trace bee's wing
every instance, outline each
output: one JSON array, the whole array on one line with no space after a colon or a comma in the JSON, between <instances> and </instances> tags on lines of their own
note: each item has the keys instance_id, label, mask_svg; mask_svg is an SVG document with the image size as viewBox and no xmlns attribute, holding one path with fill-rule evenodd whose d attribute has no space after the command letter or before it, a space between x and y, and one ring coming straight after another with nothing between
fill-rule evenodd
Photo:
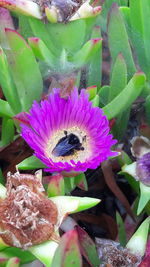
<instances>
[{"instance_id":1,"label":"bee's wing","mask_svg":"<svg viewBox=\"0 0 150 267\"><path fill-rule=\"evenodd\" d=\"M65 154L67 154L70 150L74 148L74 145L72 145L68 143L68 139L66 137L66 139L62 141L56 145L52 152L53 155L58 157L59 156L65 156Z\"/></svg>"}]
</instances>

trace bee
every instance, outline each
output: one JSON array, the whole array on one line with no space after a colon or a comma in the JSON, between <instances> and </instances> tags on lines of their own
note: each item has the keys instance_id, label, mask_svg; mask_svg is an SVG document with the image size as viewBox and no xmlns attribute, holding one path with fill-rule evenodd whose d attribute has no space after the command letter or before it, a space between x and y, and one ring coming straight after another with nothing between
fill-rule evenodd
<instances>
[{"instance_id":1,"label":"bee","mask_svg":"<svg viewBox=\"0 0 150 267\"><path fill-rule=\"evenodd\" d=\"M62 156L66 156L73 155L76 149L77 150L84 150L84 147L82 147L82 143L81 145L79 138L76 135L72 133L68 135L67 131L64 131L65 136L60 139L55 147L52 152L53 155L57 157Z\"/></svg>"}]
</instances>

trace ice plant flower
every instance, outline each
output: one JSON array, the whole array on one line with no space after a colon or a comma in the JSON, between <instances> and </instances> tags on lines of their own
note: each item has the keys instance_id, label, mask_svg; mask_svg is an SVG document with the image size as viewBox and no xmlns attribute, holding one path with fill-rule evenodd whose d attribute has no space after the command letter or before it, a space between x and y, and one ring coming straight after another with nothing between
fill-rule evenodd
<instances>
[{"instance_id":1,"label":"ice plant flower","mask_svg":"<svg viewBox=\"0 0 150 267\"><path fill-rule=\"evenodd\" d=\"M71 94L67 99L61 98L59 89L54 89L47 100L43 100L40 104L34 102L29 114L26 114L26 118L21 125L21 134L22 136L34 151L34 155L38 158L49 168L45 170L50 172L75 171L86 171L88 168L93 169L97 168L101 162L112 156L116 156L118 152L112 152L110 149L116 142L109 133L109 123L102 110L97 107L93 107L91 102L88 99L88 95L84 89L81 92L78 96L78 90L74 89Z\"/></svg>"},{"instance_id":2,"label":"ice plant flower","mask_svg":"<svg viewBox=\"0 0 150 267\"><path fill-rule=\"evenodd\" d=\"M150 142L146 137L140 136L136 136L138 137L134 137L131 142L132 144L131 150L133 155L136 159L136 161L129 165L122 168L125 170L135 177L136 180L141 182L142 183L147 186L150 186Z\"/></svg>"},{"instance_id":3,"label":"ice plant flower","mask_svg":"<svg viewBox=\"0 0 150 267\"><path fill-rule=\"evenodd\" d=\"M145 137L141 136L137 136L132 139L132 146L131 150L133 155L136 159L136 161L128 165L123 166L122 168L123 172L126 172L132 176L138 181L139 181L140 195L139 203L138 204L137 215L139 215L146 205L150 199L150 141Z\"/></svg>"}]
</instances>

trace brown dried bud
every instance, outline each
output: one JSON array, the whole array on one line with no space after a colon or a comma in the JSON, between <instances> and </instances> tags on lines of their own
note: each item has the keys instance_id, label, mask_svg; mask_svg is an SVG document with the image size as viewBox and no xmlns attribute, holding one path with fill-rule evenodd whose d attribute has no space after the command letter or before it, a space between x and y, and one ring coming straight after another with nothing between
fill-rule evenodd
<instances>
[{"instance_id":1,"label":"brown dried bud","mask_svg":"<svg viewBox=\"0 0 150 267\"><path fill-rule=\"evenodd\" d=\"M50 7L55 7L57 11L58 17L58 21L60 22L64 22L68 21L71 16L78 10L81 5L83 1L84 0L33 0L40 5L41 9L41 10L44 14L44 9L47 7L52 8Z\"/></svg>"},{"instance_id":2,"label":"brown dried bud","mask_svg":"<svg viewBox=\"0 0 150 267\"><path fill-rule=\"evenodd\" d=\"M110 267L138 267L140 262L141 262L141 258L140 255L135 255L132 253L131 253L129 249L125 248L124 248L117 242L111 240L99 238L96 238L97 247L99 256L100 257L102 262L100 266L103 267L105 266Z\"/></svg>"},{"instance_id":3,"label":"brown dried bud","mask_svg":"<svg viewBox=\"0 0 150 267\"><path fill-rule=\"evenodd\" d=\"M41 243L50 239L54 232L54 225L56 224L58 212L55 204L45 196L43 187L41 182L36 176L32 175L24 174L19 174L18 172L13 175L9 173L7 179L7 197L0 202L0 228L1 230L0 235L5 243L11 246L19 247L24 249L30 246Z\"/></svg>"}]
</instances>

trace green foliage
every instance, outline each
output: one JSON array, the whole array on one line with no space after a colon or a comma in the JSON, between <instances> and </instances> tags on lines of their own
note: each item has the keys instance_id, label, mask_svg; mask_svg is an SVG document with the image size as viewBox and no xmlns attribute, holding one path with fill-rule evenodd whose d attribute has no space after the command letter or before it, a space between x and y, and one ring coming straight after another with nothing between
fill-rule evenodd
<instances>
[{"instance_id":1,"label":"green foliage","mask_svg":"<svg viewBox=\"0 0 150 267\"><path fill-rule=\"evenodd\" d=\"M58 244L54 241L47 241L42 244L29 248L29 251L38 259L47 267L50 267L54 256L54 254L58 246Z\"/></svg>"},{"instance_id":2,"label":"green foliage","mask_svg":"<svg viewBox=\"0 0 150 267\"><path fill-rule=\"evenodd\" d=\"M142 212L148 202L149 202L150 198L150 189L147 185L146 187L143 183L140 183L140 197L138 205L137 214L138 215Z\"/></svg>"},{"instance_id":3,"label":"green foliage","mask_svg":"<svg viewBox=\"0 0 150 267\"><path fill-rule=\"evenodd\" d=\"M3 117L2 123L2 127L1 142L1 146L5 146L9 144L9 143L13 141L14 135L14 124L12 119L5 117Z\"/></svg>"},{"instance_id":4,"label":"green foliage","mask_svg":"<svg viewBox=\"0 0 150 267\"><path fill-rule=\"evenodd\" d=\"M137 72L129 82L122 92L116 97L108 104L103 108L103 110L108 119L111 119L118 115L121 112L128 108L132 103L140 94L142 90L145 83L145 80L146 78L144 74L139 72L138 74Z\"/></svg>"},{"instance_id":5,"label":"green foliage","mask_svg":"<svg viewBox=\"0 0 150 267\"><path fill-rule=\"evenodd\" d=\"M67 267L75 266L73 267L81 267L82 265L82 259L81 257L77 234L75 230L71 230L64 234L58 247L55 253L51 267L59 266L58 267L64 266Z\"/></svg>"},{"instance_id":6,"label":"green foliage","mask_svg":"<svg viewBox=\"0 0 150 267\"><path fill-rule=\"evenodd\" d=\"M3 50L1 48L0 51L0 83L3 89L3 92L10 106L14 112L15 113L17 113L21 112L21 105L18 92L17 91L16 87L14 82L10 71L10 67L8 64L8 62L5 54Z\"/></svg>"},{"instance_id":7,"label":"green foliage","mask_svg":"<svg viewBox=\"0 0 150 267\"><path fill-rule=\"evenodd\" d=\"M54 175L52 176L50 181L48 185L47 192L47 193L49 197L53 197L58 196L65 195L65 188L64 179L62 175L60 174L56 174L58 175Z\"/></svg>"},{"instance_id":8,"label":"green foliage","mask_svg":"<svg viewBox=\"0 0 150 267\"><path fill-rule=\"evenodd\" d=\"M29 157L24 160L17 165L17 168L21 170L27 170L38 169L46 167L39 159L34 156L30 156L32 157Z\"/></svg>"},{"instance_id":9,"label":"green foliage","mask_svg":"<svg viewBox=\"0 0 150 267\"><path fill-rule=\"evenodd\" d=\"M21 104L22 104L22 108L25 112L26 111L30 108L33 101L34 100L39 100L41 96L43 88L43 84L41 74L37 63L33 53L31 49L22 37L15 31L8 29L7 28L6 34L11 51L7 54L8 56L8 60L11 64L11 67L12 75L14 79Z\"/></svg>"},{"instance_id":10,"label":"green foliage","mask_svg":"<svg viewBox=\"0 0 150 267\"><path fill-rule=\"evenodd\" d=\"M102 44L93 56L89 66L88 69L87 86L90 86L95 85L99 89L101 85L102 67ZM92 33L92 38L101 38L101 33L100 28L99 26L95 26Z\"/></svg>"},{"instance_id":11,"label":"green foliage","mask_svg":"<svg viewBox=\"0 0 150 267\"><path fill-rule=\"evenodd\" d=\"M109 47L112 59L113 65L119 53L121 53L123 56L125 60L127 66L127 70L128 80L130 79L135 72L136 70L132 55L131 48L129 42L127 33L124 21L121 13L116 3L113 3L113 4L109 13L108 22L108 35Z\"/></svg>"},{"instance_id":12,"label":"green foliage","mask_svg":"<svg viewBox=\"0 0 150 267\"><path fill-rule=\"evenodd\" d=\"M78 234L78 237L80 246L82 253L86 259L92 267L98 267L100 263L100 262L96 248L96 247L93 241L83 229L78 226L75 227L75 228Z\"/></svg>"},{"instance_id":13,"label":"green foliage","mask_svg":"<svg viewBox=\"0 0 150 267\"><path fill-rule=\"evenodd\" d=\"M0 99L0 116L3 117L3 116L6 117L4 116L11 118L13 115L13 113L9 104L7 101Z\"/></svg>"},{"instance_id":14,"label":"green foliage","mask_svg":"<svg viewBox=\"0 0 150 267\"><path fill-rule=\"evenodd\" d=\"M126 243L126 234L123 220L122 219L122 218L118 212L116 212L116 218L118 229L118 231L119 241L122 246L125 247Z\"/></svg>"},{"instance_id":15,"label":"green foliage","mask_svg":"<svg viewBox=\"0 0 150 267\"><path fill-rule=\"evenodd\" d=\"M126 247L130 249L131 252L136 254L142 257L145 253L146 246L149 230L150 218L148 218L144 220L144 221L139 227L131 238L128 242L126 246Z\"/></svg>"},{"instance_id":16,"label":"green foliage","mask_svg":"<svg viewBox=\"0 0 150 267\"><path fill-rule=\"evenodd\" d=\"M133 45L136 51L136 52L141 69L146 73L148 81L150 78L150 55L149 51L150 43L150 19L149 21L150 13L150 2L147 0L140 0L138 1L134 0L130 0L129 5L130 3L130 14L132 41Z\"/></svg>"},{"instance_id":17,"label":"green foliage","mask_svg":"<svg viewBox=\"0 0 150 267\"><path fill-rule=\"evenodd\" d=\"M17 15L19 20L18 31L14 30L14 25L8 11L0 12L0 84L5 98L0 99L0 114L2 118L1 139L0 143L2 147L6 146L16 138L14 124L12 117L19 112L29 110L34 100L38 101L42 98L44 77L51 79L56 76L66 78L72 74L76 75L78 88L82 84L89 87L90 100L96 108L100 106L109 120L115 119L115 124L112 128L112 133L120 142L126 131L133 102L141 95L145 101L144 105L148 124L150 125L150 22L150 0L129 0L129 5L127 0L105 0L102 13L98 18L91 18L81 19L67 23L57 23L43 22L39 8L36 3L29 3L26 10L20 0L16 10L30 16ZM100 266L94 245L84 232L76 229L66 233L62 238L59 245L52 240L30 248L28 252L15 248L8 248L1 241L0 248L7 258L7 267L18 264L13 257L17 257L21 260L21 264L37 258L47 267L63 266L67 267L74 266L82 266L81 251L92 267ZM60 208L59 215L77 212L90 208L99 203L98 199L70 197L65 195L69 195L77 187L83 190L89 190L84 172L76 176L64 178L62 174L52 176L47 191L53 202ZM136 180L136 162L132 162L124 150L118 160L122 170L119 174L124 175L130 185L137 196L137 216L146 211L149 216L150 191L149 187ZM146 219L141 225L128 243L127 247L143 256L145 249L149 226L149 219ZM107 85L102 85L102 47L101 28L103 33L107 34L111 61L110 75L107 79ZM33 155L21 162L16 166L21 170L33 170L47 167ZM124 247L126 243L126 235L123 221L118 212L116 216L120 242ZM0 195L2 199L6 197L6 190L4 186L4 177L0 169ZM85 75L84 82L80 81L82 71Z\"/></svg>"}]
</instances>

